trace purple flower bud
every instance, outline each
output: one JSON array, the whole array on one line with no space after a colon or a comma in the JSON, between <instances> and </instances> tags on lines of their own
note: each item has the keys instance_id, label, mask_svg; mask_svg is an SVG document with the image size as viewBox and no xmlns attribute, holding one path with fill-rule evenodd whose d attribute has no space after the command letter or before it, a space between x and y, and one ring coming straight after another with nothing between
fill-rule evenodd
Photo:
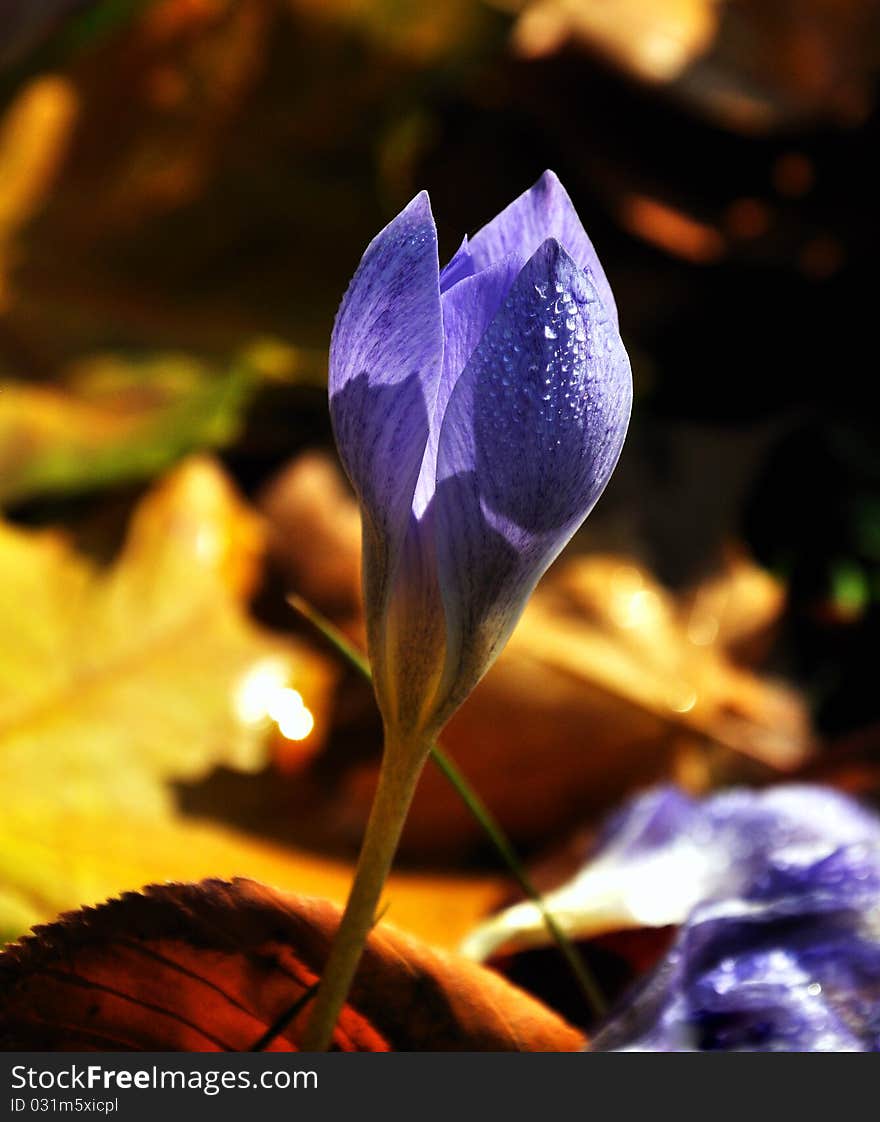
<instances>
[{"instance_id":1,"label":"purple flower bud","mask_svg":"<svg viewBox=\"0 0 880 1122\"><path fill-rule=\"evenodd\" d=\"M763 792L733 790L699 802L667 789L634 800L608 827L592 862L623 878L641 865L652 869L651 897L681 899L690 889L680 883L684 868L701 868L688 910L675 921L682 924L666 958L617 1009L593 1041L592 1050L690 1051L695 1050L880 1051L880 928L880 820L843 795L819 787L783 786Z\"/></svg>"},{"instance_id":2,"label":"purple flower bud","mask_svg":"<svg viewBox=\"0 0 880 1122\"><path fill-rule=\"evenodd\" d=\"M483 675L504 645L535 585L597 501L616 464L628 425L632 392L630 366L618 331L616 307L602 267L561 183L550 171L462 247L441 272L436 233L427 194L421 193L369 244L342 303L333 330L330 357L330 406L339 453L361 502L368 643L378 700L388 727L403 736L433 736Z\"/></svg>"}]
</instances>

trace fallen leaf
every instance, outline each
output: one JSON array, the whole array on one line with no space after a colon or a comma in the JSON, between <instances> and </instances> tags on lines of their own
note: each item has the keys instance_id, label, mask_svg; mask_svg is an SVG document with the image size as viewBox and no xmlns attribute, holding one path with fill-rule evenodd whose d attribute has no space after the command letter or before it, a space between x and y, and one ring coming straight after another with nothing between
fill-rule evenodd
<instances>
[{"instance_id":1,"label":"fallen leaf","mask_svg":"<svg viewBox=\"0 0 880 1122\"><path fill-rule=\"evenodd\" d=\"M239 500L219 468L208 459L191 459L151 492L136 511L119 557L105 570L78 555L62 536L0 524L0 615L5 655L0 657L0 784L6 808L0 827L0 932L10 937L65 910L150 881L244 873L343 902L351 881L352 865L297 848L259 843L247 834L186 819L177 812L171 780L199 778L221 764L254 770L268 763L267 731L278 748L288 716L276 703L298 698L298 714L316 722L302 744L317 751L327 726L332 673L325 661L294 641L267 634L248 621L243 606L259 578L264 546L264 523ZM388 886L394 919L433 941L453 945L499 898L496 878L399 874Z\"/></svg>"},{"instance_id":2,"label":"fallen leaf","mask_svg":"<svg viewBox=\"0 0 880 1122\"><path fill-rule=\"evenodd\" d=\"M707 589L708 601L695 622L693 602L700 603L701 597L676 599L643 567L615 556L594 555L561 565L548 583L538 609L518 637L521 644L541 652L548 664L563 670L588 670L590 680L604 690L626 696L634 705L730 749L780 771L791 771L803 761L811 746L811 731L806 707L797 693L734 665L724 648L730 637L723 623L725 598L713 579ZM716 641L707 642L705 630L714 618ZM773 602L777 612L782 608L782 597L778 593Z\"/></svg>"},{"instance_id":3,"label":"fallen leaf","mask_svg":"<svg viewBox=\"0 0 880 1122\"><path fill-rule=\"evenodd\" d=\"M265 761L265 740L273 697L295 685L311 709L320 738L330 673L325 663L303 647L260 630L247 619L242 603L256 581L263 550L262 524L240 500L219 468L208 459L189 460L148 495L136 512L116 563L103 571L76 553L59 534L0 525L0 630L5 638L0 658L0 786L6 800L45 804L53 813L107 809L140 815L169 809L168 781L202 776L219 764L254 770Z\"/></svg>"},{"instance_id":4,"label":"fallen leaf","mask_svg":"<svg viewBox=\"0 0 880 1122\"><path fill-rule=\"evenodd\" d=\"M7 800L0 827L0 943L18 937L32 925L47 922L61 912L84 905L97 904L136 885L169 880L196 881L206 877L230 878L242 875L344 904L354 872L354 864L290 845L272 844L219 825L172 815L114 815L111 809L86 814L60 810L49 801L30 803L20 798ZM434 945L453 947L503 899L509 885L501 876L478 874L393 871L385 890L388 919Z\"/></svg>"},{"instance_id":5,"label":"fallen leaf","mask_svg":"<svg viewBox=\"0 0 880 1122\"><path fill-rule=\"evenodd\" d=\"M361 522L359 513L334 456L325 451L309 450L296 458L274 477L258 497L258 505L266 517L269 528L269 547L273 560L289 586L349 631L358 631L362 611L360 561Z\"/></svg>"},{"instance_id":6,"label":"fallen leaf","mask_svg":"<svg viewBox=\"0 0 880 1122\"><path fill-rule=\"evenodd\" d=\"M100 356L76 363L63 374L58 385L5 381L0 392L0 503L9 503L45 493L67 493L157 475L190 451L226 445L237 437L242 414L256 384L256 372L243 358L221 373L185 355L170 354L133 362L112 355Z\"/></svg>"},{"instance_id":7,"label":"fallen leaf","mask_svg":"<svg viewBox=\"0 0 880 1122\"><path fill-rule=\"evenodd\" d=\"M332 672L322 659L295 642L267 634L248 621L244 605L260 575L264 548L264 523L240 501L216 464L202 458L188 461L151 492L137 510L118 560L105 570L79 556L61 536L0 524L0 626L8 641L0 660L0 787L6 809L0 822L0 933L8 938L63 911L151 881L245 874L344 902L351 882L352 865L297 848L263 844L244 833L183 818L177 811L171 780L198 778L222 763L254 770L268 762L267 732L275 743L288 743L276 720L288 717L275 703L299 698L299 712L316 723L302 744L317 750L327 726ZM425 938L453 946L498 899L498 881L488 877L400 875L393 878L387 893L396 920Z\"/></svg>"},{"instance_id":8,"label":"fallen leaf","mask_svg":"<svg viewBox=\"0 0 880 1122\"><path fill-rule=\"evenodd\" d=\"M71 1051L95 1049L165 1051L236 1051L249 1049L317 980L339 918L339 909L323 900L283 893L240 878L230 883L212 880L200 884L153 886L99 907L69 914L0 955L0 1040L6 1049ZM493 973L450 953L435 950L383 923L372 932L355 982L334 1034L334 1047L348 1051L575 1051L583 1045L583 1037L546 1008ZM308 1010L273 1040L272 1051L293 1051Z\"/></svg>"}]
</instances>

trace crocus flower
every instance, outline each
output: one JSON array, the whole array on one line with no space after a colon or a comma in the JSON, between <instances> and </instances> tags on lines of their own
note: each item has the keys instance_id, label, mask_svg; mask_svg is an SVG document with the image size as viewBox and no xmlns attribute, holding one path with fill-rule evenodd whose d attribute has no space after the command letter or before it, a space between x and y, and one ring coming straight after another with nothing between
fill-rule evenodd
<instances>
[{"instance_id":1,"label":"crocus flower","mask_svg":"<svg viewBox=\"0 0 880 1122\"><path fill-rule=\"evenodd\" d=\"M602 267L566 192L550 171L461 247L441 271L436 231L427 193L420 193L368 246L341 305L333 332L330 356L330 405L337 445L362 510L364 579L369 651L377 697L391 738L427 743L482 676L506 642L534 586L597 501L618 460L628 423L632 392L630 366L619 334L614 300Z\"/></svg>"},{"instance_id":2,"label":"crocus flower","mask_svg":"<svg viewBox=\"0 0 880 1122\"><path fill-rule=\"evenodd\" d=\"M667 956L618 1007L592 1042L592 1050L697 1051L701 1050L880 1051L880 853L880 820L846 796L820 787L789 785L759 793L737 789L698 802L668 789L639 797L616 817L600 842L593 866L605 861L607 873L617 864L630 891L631 910L638 913L640 894L650 913L668 890L675 908L684 901L679 880L703 862L693 896L683 915L657 914L658 921L681 924ZM640 864L653 874L639 882L630 875Z\"/></svg>"},{"instance_id":3,"label":"crocus flower","mask_svg":"<svg viewBox=\"0 0 880 1122\"><path fill-rule=\"evenodd\" d=\"M583 939L620 930L684 925L697 906L747 896L769 867L796 854L812 858L852 844L880 842L880 820L834 791L803 785L780 785L761 793L736 788L700 801L671 786L655 787L631 799L606 822L578 873L543 899L571 939ZM470 957L483 961L500 950L545 945L549 937L541 910L530 901L513 905L476 927L461 947Z\"/></svg>"},{"instance_id":4,"label":"crocus flower","mask_svg":"<svg viewBox=\"0 0 880 1122\"><path fill-rule=\"evenodd\" d=\"M619 335L613 296L595 253L560 182L549 172L458 250L441 272L436 230L426 193L419 194L368 246L338 312L330 347L330 407L338 449L361 504L368 646L375 690L385 725L385 747L376 791L352 886L302 1040L305 1051L325 1049L356 968L421 770L435 735L498 655L537 581L598 500L618 459L629 418L632 390L629 363Z\"/></svg>"}]
</instances>

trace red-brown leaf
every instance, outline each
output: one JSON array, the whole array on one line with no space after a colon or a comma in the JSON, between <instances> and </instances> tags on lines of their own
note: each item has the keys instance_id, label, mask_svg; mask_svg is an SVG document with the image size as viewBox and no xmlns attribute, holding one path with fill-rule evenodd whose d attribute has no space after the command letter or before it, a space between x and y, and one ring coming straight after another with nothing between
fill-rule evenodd
<instances>
[{"instance_id":1,"label":"red-brown leaf","mask_svg":"<svg viewBox=\"0 0 880 1122\"><path fill-rule=\"evenodd\" d=\"M7 949L0 959L0 1046L14 1050L74 1050L236 1051L249 1049L317 979L339 917L339 909L328 901L283 893L251 880L156 886L63 917ZM419 1050L572 1051L584 1044L581 1035L556 1015L494 973L447 952L437 951L383 923L372 934L353 988L336 1028L334 1047L352 1051ZM272 1042L271 1050L296 1050L296 1038L309 1012L305 1011Z\"/></svg>"}]
</instances>

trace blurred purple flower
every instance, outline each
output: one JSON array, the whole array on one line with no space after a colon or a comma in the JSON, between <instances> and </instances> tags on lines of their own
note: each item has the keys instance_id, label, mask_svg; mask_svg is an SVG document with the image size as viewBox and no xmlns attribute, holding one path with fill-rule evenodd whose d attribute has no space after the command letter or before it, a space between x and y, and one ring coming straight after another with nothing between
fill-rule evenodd
<instances>
[{"instance_id":1,"label":"blurred purple flower","mask_svg":"<svg viewBox=\"0 0 880 1122\"><path fill-rule=\"evenodd\" d=\"M686 917L666 958L620 1006L593 1040L592 1050L690 1051L694 1050L877 1051L880 1041L880 821L851 800L830 790L805 786L784 786L759 793L735 790L698 802L668 788L637 798L609 827L597 853L628 863L655 859L691 848L701 851L706 871L697 902Z\"/></svg>"},{"instance_id":2,"label":"blurred purple flower","mask_svg":"<svg viewBox=\"0 0 880 1122\"><path fill-rule=\"evenodd\" d=\"M615 466L626 433L631 403L631 376L610 288L594 250L561 183L550 171L460 248L441 272L436 232L427 194L422 192L369 245L339 309L330 347L330 403L337 445L361 504L368 640L377 696L388 728L402 738L432 736L467 695L503 647L534 586L597 501Z\"/></svg>"}]
</instances>

